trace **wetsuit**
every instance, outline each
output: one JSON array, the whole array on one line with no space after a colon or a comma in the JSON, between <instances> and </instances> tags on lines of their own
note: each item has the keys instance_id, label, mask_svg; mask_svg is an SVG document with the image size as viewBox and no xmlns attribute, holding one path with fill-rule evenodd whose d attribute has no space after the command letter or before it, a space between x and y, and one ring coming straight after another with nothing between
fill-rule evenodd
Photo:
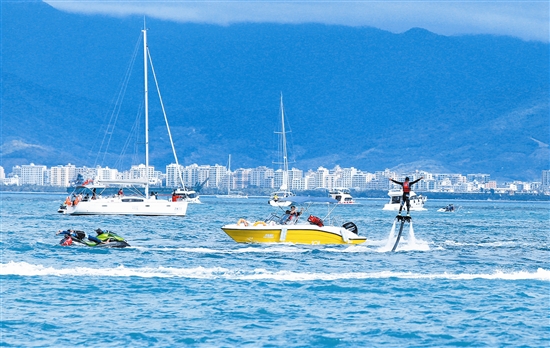
<instances>
[{"instance_id":1,"label":"wetsuit","mask_svg":"<svg viewBox=\"0 0 550 348\"><path fill-rule=\"evenodd\" d=\"M402 199L399 210L399 213L401 213L404 204L406 203L407 207L407 213L409 213L410 207L410 194L411 186L421 180L423 178L420 178L416 180L411 182L409 181L401 182L391 179L390 180L395 183L401 185L403 188L403 194Z\"/></svg>"}]
</instances>

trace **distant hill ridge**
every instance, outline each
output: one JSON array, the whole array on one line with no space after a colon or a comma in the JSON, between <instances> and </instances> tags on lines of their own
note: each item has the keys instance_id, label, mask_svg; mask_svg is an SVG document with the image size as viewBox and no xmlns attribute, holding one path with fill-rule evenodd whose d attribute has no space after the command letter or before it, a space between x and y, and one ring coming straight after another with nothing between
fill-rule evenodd
<instances>
[{"instance_id":1,"label":"distant hill ridge","mask_svg":"<svg viewBox=\"0 0 550 348\"><path fill-rule=\"evenodd\" d=\"M549 62L549 44L489 35L445 37L417 28L398 35L372 28L317 25L238 24L226 27L194 24L184 24L148 19L149 45L181 164L226 164L228 154L232 154L232 168L271 165L276 160L277 139L274 131L279 131L279 96L282 91L291 134L289 151L297 167L303 169L338 165L372 171L388 168L435 169L464 173L484 172L501 179L538 179L541 171L550 167ZM98 153L120 84L139 38L143 19L138 17L114 18L59 12L43 2L2 3L2 124L1 165L9 169L12 165L31 163L54 165L70 162L79 165L128 166L143 156L141 149L143 139L128 140L142 99L141 52L138 56L107 154ZM163 167L173 161L163 120L151 85L151 160L153 165Z\"/></svg>"}]
</instances>

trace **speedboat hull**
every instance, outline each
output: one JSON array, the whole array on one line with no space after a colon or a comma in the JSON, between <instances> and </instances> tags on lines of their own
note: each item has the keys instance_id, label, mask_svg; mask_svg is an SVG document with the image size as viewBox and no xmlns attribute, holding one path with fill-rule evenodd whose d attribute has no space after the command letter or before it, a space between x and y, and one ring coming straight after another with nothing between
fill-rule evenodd
<instances>
[{"instance_id":1,"label":"speedboat hull","mask_svg":"<svg viewBox=\"0 0 550 348\"><path fill-rule=\"evenodd\" d=\"M269 225L262 222L248 223L248 227L243 224L231 224L223 226L222 230L238 243L288 243L313 245L332 244L360 244L365 242L367 238L358 235L342 227L332 226L326 226L320 227L316 225L301 224L293 225Z\"/></svg>"}]
</instances>

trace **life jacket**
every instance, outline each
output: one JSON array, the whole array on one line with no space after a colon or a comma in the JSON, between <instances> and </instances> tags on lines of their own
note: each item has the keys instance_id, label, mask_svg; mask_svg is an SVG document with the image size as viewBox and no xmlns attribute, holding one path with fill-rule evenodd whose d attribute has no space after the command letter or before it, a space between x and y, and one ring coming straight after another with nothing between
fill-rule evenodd
<instances>
[{"instance_id":1,"label":"life jacket","mask_svg":"<svg viewBox=\"0 0 550 348\"><path fill-rule=\"evenodd\" d=\"M70 235L68 235L61 241L61 245L64 246L68 246L72 245L72 239Z\"/></svg>"},{"instance_id":2,"label":"life jacket","mask_svg":"<svg viewBox=\"0 0 550 348\"><path fill-rule=\"evenodd\" d=\"M310 215L307 220L307 221L320 227L323 227L324 225L322 220L318 217L311 215Z\"/></svg>"},{"instance_id":3,"label":"life jacket","mask_svg":"<svg viewBox=\"0 0 550 348\"><path fill-rule=\"evenodd\" d=\"M403 182L403 192L405 193L409 193L410 191L410 185L408 181L404 181L406 182Z\"/></svg>"}]
</instances>

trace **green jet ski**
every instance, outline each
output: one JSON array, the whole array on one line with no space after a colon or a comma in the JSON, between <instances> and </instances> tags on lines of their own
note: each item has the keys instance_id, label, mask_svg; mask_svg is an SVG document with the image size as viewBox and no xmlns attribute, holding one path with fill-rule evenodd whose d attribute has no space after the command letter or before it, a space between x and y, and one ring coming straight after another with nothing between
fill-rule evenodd
<instances>
[{"instance_id":1,"label":"green jet ski","mask_svg":"<svg viewBox=\"0 0 550 348\"><path fill-rule=\"evenodd\" d=\"M91 247L114 248L122 248L130 246L126 241L126 240L115 233L107 230L96 229L97 236L93 236L87 235L84 231L68 229L69 230L60 230L56 233L65 236L59 243L64 246L69 246L73 244L73 242L83 244Z\"/></svg>"}]
</instances>

